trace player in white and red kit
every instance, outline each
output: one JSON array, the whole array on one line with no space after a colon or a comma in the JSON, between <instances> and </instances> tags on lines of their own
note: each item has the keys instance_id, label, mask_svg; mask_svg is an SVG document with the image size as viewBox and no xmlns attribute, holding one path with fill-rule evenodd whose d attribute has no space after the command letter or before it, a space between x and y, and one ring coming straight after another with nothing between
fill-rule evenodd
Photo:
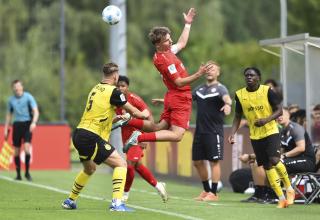
<instances>
[{"instance_id":1,"label":"player in white and red kit","mask_svg":"<svg viewBox=\"0 0 320 220\"><path fill-rule=\"evenodd\" d=\"M127 176L124 191L123 199L125 202L128 198L130 189L134 179L135 171L137 171L143 179L144 179L151 185L156 188L165 203L169 199L165 188L165 184L157 181L157 180L148 168L144 166L141 162L141 158L143 157L143 147L140 145L134 145L126 152L127 160ZM154 121L151 112L145 102L137 95L129 91L129 78L125 76L119 76L117 86L120 90L126 97L127 101L142 112L144 112L149 115L148 120ZM124 144L132 134L132 133L138 129L128 125L123 126L121 131L122 135L122 140ZM127 112L120 107L116 109L116 115L123 115Z\"/></svg>"},{"instance_id":2,"label":"player in white and red kit","mask_svg":"<svg viewBox=\"0 0 320 220\"><path fill-rule=\"evenodd\" d=\"M195 9L191 8L186 15L184 12L185 26L177 43L173 45L172 42L169 28L165 27L156 27L152 28L149 34L149 37L156 50L153 60L155 66L161 74L164 83L168 90L164 98L164 110L161 116L160 122L156 124L150 121L136 119L130 120L128 124L144 131L151 132L147 133L134 132L125 145L125 149L130 148L133 144L141 142L164 141L170 141L177 142L181 140L185 131L188 127L192 108L192 98L190 84L209 71L213 66L209 64L201 65L197 72L191 75L189 75L180 59L175 55L186 46L189 36L192 21L195 15Z\"/></svg>"}]
</instances>

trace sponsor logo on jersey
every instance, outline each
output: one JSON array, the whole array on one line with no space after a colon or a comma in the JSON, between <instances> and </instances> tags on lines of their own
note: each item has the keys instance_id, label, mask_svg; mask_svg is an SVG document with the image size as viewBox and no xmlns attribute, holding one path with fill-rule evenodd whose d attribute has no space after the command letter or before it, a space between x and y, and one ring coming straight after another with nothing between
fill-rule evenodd
<instances>
[{"instance_id":1,"label":"sponsor logo on jersey","mask_svg":"<svg viewBox=\"0 0 320 220\"><path fill-rule=\"evenodd\" d=\"M172 74L177 73L177 68L176 70L175 64L172 64L168 66L168 69L171 75Z\"/></svg>"},{"instance_id":2,"label":"sponsor logo on jersey","mask_svg":"<svg viewBox=\"0 0 320 220\"><path fill-rule=\"evenodd\" d=\"M252 106L248 108L248 112L255 111L263 111L263 106L262 105L260 106Z\"/></svg>"}]
</instances>

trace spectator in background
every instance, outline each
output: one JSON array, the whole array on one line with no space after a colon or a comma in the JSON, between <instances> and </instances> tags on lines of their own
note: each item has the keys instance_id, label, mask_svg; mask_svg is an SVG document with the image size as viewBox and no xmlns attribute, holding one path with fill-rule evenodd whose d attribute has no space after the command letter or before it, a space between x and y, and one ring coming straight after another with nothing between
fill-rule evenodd
<instances>
[{"instance_id":1,"label":"spectator in background","mask_svg":"<svg viewBox=\"0 0 320 220\"><path fill-rule=\"evenodd\" d=\"M288 110L290 114L291 115L299 110L300 110L300 108L298 104L291 104L288 106Z\"/></svg>"},{"instance_id":2,"label":"spectator in background","mask_svg":"<svg viewBox=\"0 0 320 220\"><path fill-rule=\"evenodd\" d=\"M230 114L231 110L232 101L229 95L228 89L217 80L220 74L220 66L216 63L212 61L208 61L214 66L206 75L207 82L196 88L193 93L193 99L197 104L196 129L192 149L192 156L193 164L197 170L203 185L203 190L195 200L200 201L218 201L217 190L218 182L220 181L221 171L220 164L220 160L223 160L224 132L223 133L224 116ZM212 184L209 186L208 172L206 164L207 159L210 163Z\"/></svg>"},{"instance_id":3,"label":"spectator in background","mask_svg":"<svg viewBox=\"0 0 320 220\"><path fill-rule=\"evenodd\" d=\"M13 144L15 151L14 155L14 159L16 167L16 171L17 175L15 179L18 180L22 180L21 175L20 168L21 170L20 161L20 152L22 140L24 142L25 160L25 177L28 181L32 181L29 169L31 157L30 151L32 146L31 143L32 137L32 133L36 127L37 122L39 117L39 112L38 107L36 101L33 96L29 93L24 91L22 81L18 80L14 80L12 83L12 88L14 95L9 98L5 123L4 132L4 136L6 140L8 138L9 130L9 125L13 117Z\"/></svg>"},{"instance_id":4,"label":"spectator in background","mask_svg":"<svg viewBox=\"0 0 320 220\"><path fill-rule=\"evenodd\" d=\"M300 109L290 114L290 120L299 124L305 128L306 130L306 111L304 109Z\"/></svg>"},{"instance_id":5,"label":"spectator in background","mask_svg":"<svg viewBox=\"0 0 320 220\"><path fill-rule=\"evenodd\" d=\"M281 100L281 102L283 98L282 91L280 86L276 81L276 80L270 78L265 80L264 85L266 85L270 87L278 96Z\"/></svg>"},{"instance_id":6,"label":"spectator in background","mask_svg":"<svg viewBox=\"0 0 320 220\"><path fill-rule=\"evenodd\" d=\"M320 143L320 104L316 104L318 105L315 105L312 111L312 123L311 127L312 131L312 136L313 142L317 145L319 145Z\"/></svg>"}]
</instances>

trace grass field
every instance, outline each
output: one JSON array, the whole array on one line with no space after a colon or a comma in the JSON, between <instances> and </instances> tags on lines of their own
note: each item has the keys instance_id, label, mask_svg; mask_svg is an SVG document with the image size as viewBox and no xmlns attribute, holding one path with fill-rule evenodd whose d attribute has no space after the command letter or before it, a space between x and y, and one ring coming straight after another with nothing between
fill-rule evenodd
<instances>
[{"instance_id":1,"label":"grass field","mask_svg":"<svg viewBox=\"0 0 320 220\"><path fill-rule=\"evenodd\" d=\"M170 199L167 204L162 203L161 199L152 187L138 177L134 183L128 204L137 211L130 213L117 213L107 211L111 197L111 176L103 168L99 168L97 172L90 180L86 188L83 190L82 195L78 200L78 210L62 210L61 205L62 201L66 198L73 183L74 178L77 174L77 170L69 171L32 171L34 181L30 183L26 181L15 181L11 180L15 177L15 172L0 171L0 220L45 220L68 219L73 220L130 219L140 220L159 219L188 219L192 220L205 219L226 219L249 220L257 219L262 220L285 219L314 220L318 218L320 213L320 207L318 204L306 205L294 205L286 209L276 209L274 205L250 204L238 202L242 199L246 198L247 195L233 193L229 190L225 189L219 194L220 198L220 202L212 203L198 202L191 200L201 191L200 184L192 185L180 182L166 181Z\"/></svg>"}]
</instances>

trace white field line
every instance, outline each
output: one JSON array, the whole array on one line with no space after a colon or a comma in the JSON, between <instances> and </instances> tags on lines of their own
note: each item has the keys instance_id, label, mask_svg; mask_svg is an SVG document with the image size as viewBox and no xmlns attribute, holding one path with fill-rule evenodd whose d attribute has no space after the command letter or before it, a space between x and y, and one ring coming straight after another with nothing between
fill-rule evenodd
<instances>
[{"instance_id":1,"label":"white field line","mask_svg":"<svg viewBox=\"0 0 320 220\"><path fill-rule=\"evenodd\" d=\"M1 179L12 182L18 184L22 184L31 186L48 190L68 195L71 192L57 188L51 186L40 184L35 183L31 182L20 181L16 181L9 177L0 175L0 179ZM147 211L158 213L166 215L177 217L184 219L191 220L203 220L203 219L182 214L173 212L171 212L160 210L133 205L128 205L128 206L133 208L142 210ZM93 196L82 194L81 193L80 197L94 200L98 200L100 201L105 200L104 198L100 197Z\"/></svg>"},{"instance_id":2,"label":"white field line","mask_svg":"<svg viewBox=\"0 0 320 220\"><path fill-rule=\"evenodd\" d=\"M132 188L129 190L132 191L142 193L153 195L158 195L158 193L154 192L150 192L146 190L143 190ZM170 193L169 195L169 199L174 199L184 201L193 201L193 202L196 200L192 199L187 199L175 196L170 196ZM223 205L223 206L226 204L217 203L213 203L211 202L207 204L214 206L219 206Z\"/></svg>"}]
</instances>

